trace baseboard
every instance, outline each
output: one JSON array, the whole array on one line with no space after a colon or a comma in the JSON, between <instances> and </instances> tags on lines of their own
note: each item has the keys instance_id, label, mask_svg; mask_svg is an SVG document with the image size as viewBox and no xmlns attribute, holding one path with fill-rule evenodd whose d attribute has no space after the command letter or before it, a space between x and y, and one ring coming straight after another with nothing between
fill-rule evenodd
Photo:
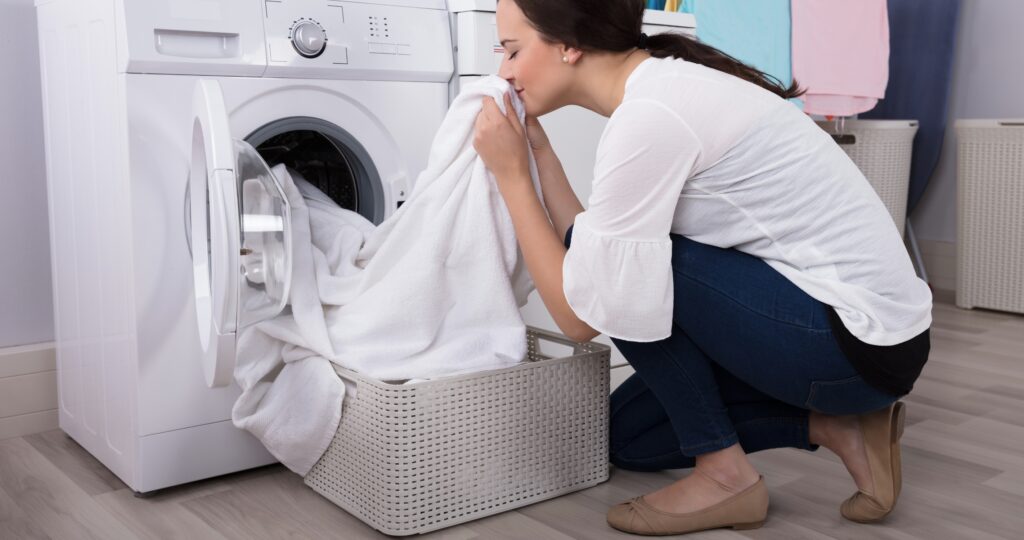
<instances>
[{"instance_id":1,"label":"baseboard","mask_svg":"<svg viewBox=\"0 0 1024 540\"><path fill-rule=\"evenodd\" d=\"M0 418L0 440L28 435L52 430L58 428L58 410L55 408L49 410L10 417Z\"/></svg>"},{"instance_id":2,"label":"baseboard","mask_svg":"<svg viewBox=\"0 0 1024 540\"><path fill-rule=\"evenodd\" d=\"M53 342L13 347L0 348L0 439L17 437L57 428L57 383L55 350Z\"/></svg>"},{"instance_id":3,"label":"baseboard","mask_svg":"<svg viewBox=\"0 0 1024 540\"><path fill-rule=\"evenodd\" d=\"M42 343L9 347L0 347L0 378L17 376L56 370L55 344L51 342Z\"/></svg>"},{"instance_id":4,"label":"baseboard","mask_svg":"<svg viewBox=\"0 0 1024 540\"><path fill-rule=\"evenodd\" d=\"M928 274L929 282L934 289L938 289L954 291L956 287L957 262L956 257L956 246L954 242L928 240L919 240L918 243L923 261Z\"/></svg>"}]
</instances>

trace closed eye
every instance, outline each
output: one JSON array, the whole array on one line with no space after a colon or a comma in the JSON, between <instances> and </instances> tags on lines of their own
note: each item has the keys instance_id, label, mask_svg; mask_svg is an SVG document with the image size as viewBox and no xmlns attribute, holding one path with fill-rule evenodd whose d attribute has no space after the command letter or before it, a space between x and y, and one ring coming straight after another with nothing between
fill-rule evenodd
<instances>
[{"instance_id":1,"label":"closed eye","mask_svg":"<svg viewBox=\"0 0 1024 540\"><path fill-rule=\"evenodd\" d=\"M511 59L515 57L518 53L518 51L515 52L510 54L509 59Z\"/></svg>"}]
</instances>

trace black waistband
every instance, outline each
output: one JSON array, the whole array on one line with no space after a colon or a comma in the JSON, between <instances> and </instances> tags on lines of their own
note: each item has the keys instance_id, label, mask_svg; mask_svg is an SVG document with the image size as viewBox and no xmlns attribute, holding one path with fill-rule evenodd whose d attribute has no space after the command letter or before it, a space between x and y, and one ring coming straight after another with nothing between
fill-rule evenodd
<instances>
[{"instance_id":1,"label":"black waistband","mask_svg":"<svg viewBox=\"0 0 1024 540\"><path fill-rule=\"evenodd\" d=\"M868 384L897 397L910 393L927 360L930 349L930 328L905 342L890 346L878 346L865 343L849 332L834 309L830 307L828 311L833 333L840 348L856 370Z\"/></svg>"}]
</instances>

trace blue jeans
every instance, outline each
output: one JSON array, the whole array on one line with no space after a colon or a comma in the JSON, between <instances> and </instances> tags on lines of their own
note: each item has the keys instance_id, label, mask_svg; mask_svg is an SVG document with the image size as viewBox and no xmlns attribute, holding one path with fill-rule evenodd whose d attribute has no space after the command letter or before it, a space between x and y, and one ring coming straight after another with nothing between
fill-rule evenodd
<instances>
[{"instance_id":1,"label":"blue jeans","mask_svg":"<svg viewBox=\"0 0 1024 540\"><path fill-rule=\"evenodd\" d=\"M710 246L673 234L674 322L671 336L649 344L612 339L636 372L611 395L610 461L618 467L635 470L655 470L692 467L696 456L738 444L748 453L771 448L789 447L816 450L809 440L809 410L829 414L858 414L886 407L899 398L867 385L844 355L833 336L826 310L831 308L808 295L759 258L734 250Z\"/></svg>"}]
</instances>

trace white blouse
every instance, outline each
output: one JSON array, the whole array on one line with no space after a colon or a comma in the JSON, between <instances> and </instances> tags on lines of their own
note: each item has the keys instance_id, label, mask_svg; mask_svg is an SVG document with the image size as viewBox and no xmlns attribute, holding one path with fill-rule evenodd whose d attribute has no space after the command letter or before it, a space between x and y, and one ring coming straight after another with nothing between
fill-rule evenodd
<instances>
[{"instance_id":1,"label":"white blouse","mask_svg":"<svg viewBox=\"0 0 1024 540\"><path fill-rule=\"evenodd\" d=\"M736 77L685 60L647 58L627 78L623 101L610 117L598 145L592 193L585 211L576 216L563 268L564 295L578 317L600 333L628 341L649 342L666 338L671 334L673 305L672 244L668 233L679 234L702 243L741 251L761 258L812 297L835 308L847 329L862 341L875 345L894 345L908 340L930 327L932 295L928 287L916 274L895 224L869 182L837 144L797 107L768 91Z\"/></svg>"}]
</instances>

